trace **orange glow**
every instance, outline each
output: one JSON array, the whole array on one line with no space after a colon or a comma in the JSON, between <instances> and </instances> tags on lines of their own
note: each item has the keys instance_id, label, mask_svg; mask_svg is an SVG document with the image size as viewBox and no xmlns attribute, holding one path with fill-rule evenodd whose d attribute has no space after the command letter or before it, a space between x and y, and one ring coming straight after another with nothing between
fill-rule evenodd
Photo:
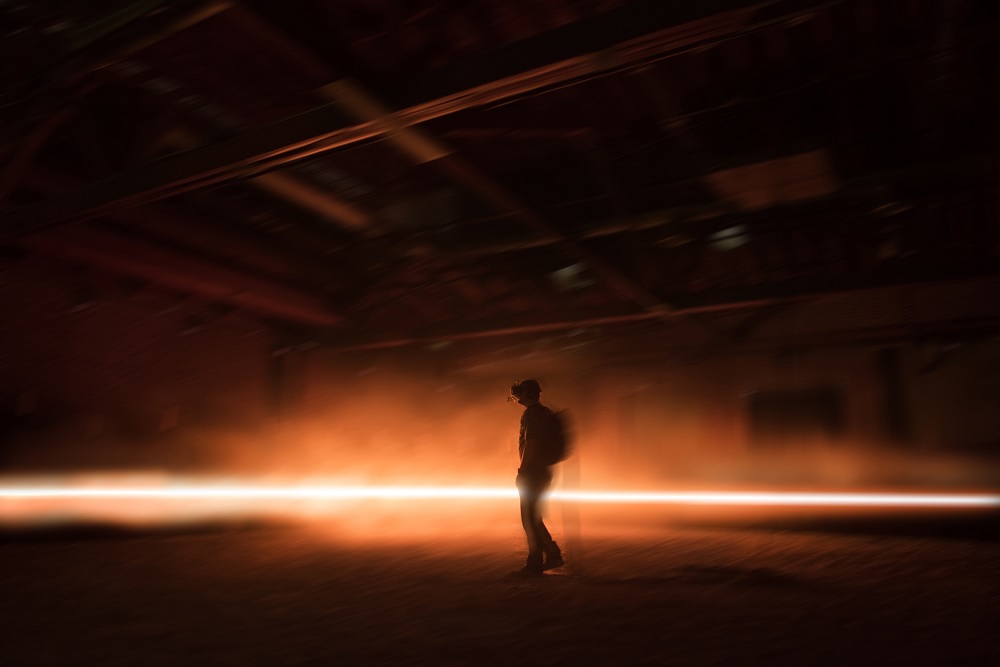
<instances>
[{"instance_id":1,"label":"orange glow","mask_svg":"<svg viewBox=\"0 0 1000 667\"><path fill-rule=\"evenodd\" d=\"M477 486L380 484L345 478L237 477L175 477L165 474L92 473L86 474L0 478L0 526L47 528L72 525L111 524L143 529L231 521L304 521L342 537L353 535L365 540L430 534L459 522L467 533L517 525L517 490L512 486L482 485ZM676 518L709 512L716 518L791 512L819 516L829 512L863 513L880 509L898 512L993 510L1000 506L1000 496L987 493L845 492L786 490L706 490L676 489L639 491L555 488L549 496L564 520L563 531L578 532L580 518L604 527L635 530L655 513L666 511ZM628 520L613 508L627 509ZM572 508L590 508L580 516ZM477 520L469 521L470 510Z\"/></svg>"}]
</instances>

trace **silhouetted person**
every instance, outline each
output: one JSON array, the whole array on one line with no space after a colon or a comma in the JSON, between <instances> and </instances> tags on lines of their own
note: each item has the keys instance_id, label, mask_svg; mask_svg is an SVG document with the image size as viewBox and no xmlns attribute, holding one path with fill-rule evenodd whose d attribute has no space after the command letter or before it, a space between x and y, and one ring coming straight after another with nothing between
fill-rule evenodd
<instances>
[{"instance_id":1,"label":"silhouetted person","mask_svg":"<svg viewBox=\"0 0 1000 667\"><path fill-rule=\"evenodd\" d=\"M540 403L541 388L537 380L529 379L514 383L508 401L515 401L525 407L520 423L519 444L520 463L516 480L516 484L519 491L521 520L526 534L529 551L526 564L520 573L531 576L542 575L543 571L562 566L564 562L560 549L543 523L540 504L541 498L550 486L553 476L552 467L557 461L553 459L551 440L555 417L550 409Z\"/></svg>"}]
</instances>

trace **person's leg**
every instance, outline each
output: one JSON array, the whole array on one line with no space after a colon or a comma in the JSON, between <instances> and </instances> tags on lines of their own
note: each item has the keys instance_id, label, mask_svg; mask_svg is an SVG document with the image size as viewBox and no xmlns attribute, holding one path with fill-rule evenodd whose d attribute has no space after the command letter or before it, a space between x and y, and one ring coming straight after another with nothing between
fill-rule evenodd
<instances>
[{"instance_id":1,"label":"person's leg","mask_svg":"<svg viewBox=\"0 0 1000 667\"><path fill-rule=\"evenodd\" d=\"M558 545L551 535L542 521L540 517L539 519L537 532L540 542L542 551L548 556L552 557L557 555L561 555L561 551Z\"/></svg>"},{"instance_id":2,"label":"person's leg","mask_svg":"<svg viewBox=\"0 0 1000 667\"><path fill-rule=\"evenodd\" d=\"M540 501L536 508L537 523L535 532L540 545L541 550L545 556L545 562L542 569L553 569L564 564L564 560L559 547L549 532L543 521ZM551 481L551 474L538 495L540 499L542 492L548 489Z\"/></svg>"},{"instance_id":3,"label":"person's leg","mask_svg":"<svg viewBox=\"0 0 1000 667\"><path fill-rule=\"evenodd\" d=\"M528 555L526 565L526 570L541 572L544 548L551 539L541 522L539 511L539 501L540 497L539 480L523 475L519 475L517 482L520 498L520 508L522 524L525 532L528 546Z\"/></svg>"},{"instance_id":4,"label":"person's leg","mask_svg":"<svg viewBox=\"0 0 1000 667\"><path fill-rule=\"evenodd\" d=\"M535 531L539 541L541 550L546 553L550 552L551 548L555 543L545 525L544 524L540 511L538 510L536 527Z\"/></svg>"}]
</instances>

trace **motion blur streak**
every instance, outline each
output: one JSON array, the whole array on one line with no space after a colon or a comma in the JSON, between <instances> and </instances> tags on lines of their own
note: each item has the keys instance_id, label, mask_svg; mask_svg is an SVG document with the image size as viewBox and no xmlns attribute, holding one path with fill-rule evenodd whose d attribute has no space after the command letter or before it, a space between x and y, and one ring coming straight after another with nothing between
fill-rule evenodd
<instances>
[{"instance_id":1,"label":"motion blur streak","mask_svg":"<svg viewBox=\"0 0 1000 667\"><path fill-rule=\"evenodd\" d=\"M790 492L635 492L564 492L552 494L566 501L609 503L651 503L719 505L848 506L914 506L931 507L1000 506L1000 496L976 495L908 494L886 493L812 493Z\"/></svg>"},{"instance_id":2,"label":"motion blur streak","mask_svg":"<svg viewBox=\"0 0 1000 667\"><path fill-rule=\"evenodd\" d=\"M303 500L424 499L513 499L518 495L514 489L483 487L332 486L324 485L288 486L220 485L186 485L154 488L134 487L112 487L90 488L11 486L0 487L0 499L85 499L89 498L148 499L299 499ZM722 492L700 491L674 492L554 491L550 496L556 500L585 503L684 504L709 505L850 506L921 507L979 507L1000 506L1000 496L975 494L856 493L756 492Z\"/></svg>"}]
</instances>

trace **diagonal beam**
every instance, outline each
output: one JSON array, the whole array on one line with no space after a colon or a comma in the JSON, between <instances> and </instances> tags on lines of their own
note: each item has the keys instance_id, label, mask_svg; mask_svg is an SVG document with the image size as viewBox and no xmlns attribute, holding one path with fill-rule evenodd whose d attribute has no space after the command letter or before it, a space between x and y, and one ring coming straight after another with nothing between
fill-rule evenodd
<instances>
[{"instance_id":1,"label":"diagonal beam","mask_svg":"<svg viewBox=\"0 0 1000 667\"><path fill-rule=\"evenodd\" d=\"M869 292L903 285L944 284L976 281L1000 276L1000 260L986 266L957 266L933 272L922 270L856 281L851 284L805 285L798 283L745 290L700 303L675 308L671 313L672 317L750 309L773 308L779 305ZM542 316L512 321L508 319L466 323L463 327L440 327L413 331L393 337L381 337L375 332L345 332L326 338L324 342L336 349L348 350L380 349L438 342L444 340L461 340L570 330L584 327L607 326L660 319L658 314L649 312L618 311L591 313L582 312L575 317L552 319ZM697 342L699 351L707 350L703 342ZM912 335L912 326L907 326L904 331Z\"/></svg>"},{"instance_id":2,"label":"diagonal beam","mask_svg":"<svg viewBox=\"0 0 1000 667\"><path fill-rule=\"evenodd\" d=\"M885 192L893 190L899 181L907 180L913 183L939 186L946 184L959 188L971 186L988 186L995 172L994 158L984 152L954 158L909 163L903 167L871 173L842 183L837 192L805 200L778 203L752 211L734 211L723 204L713 204L656 209L619 219L600 221L580 232L580 239L593 240L644 230L668 228L674 233L686 236L701 237L737 224L755 225L760 221L794 220L797 228L810 228L827 224L816 216L837 206L838 210L871 212L875 206L885 202ZM507 253L513 253L557 245L561 241L557 235L545 233L510 237L495 241L441 246L439 250L447 252L449 257L471 260ZM939 201L933 196L919 199L906 199L907 204L917 206Z\"/></svg>"},{"instance_id":3,"label":"diagonal beam","mask_svg":"<svg viewBox=\"0 0 1000 667\"><path fill-rule=\"evenodd\" d=\"M503 185L458 155L442 141L416 126L393 125L391 121L392 112L359 84L345 78L322 87L319 93L360 122L386 123L390 128L386 138L397 150L415 164L430 164L495 207L512 215L530 227L558 239L560 248L577 261L581 261L606 282L646 311L666 315L670 307L644 287L609 263L578 240L570 238L561 230ZM330 76L324 61L243 6L233 12L244 28L265 39L291 58L297 65L314 76Z\"/></svg>"},{"instance_id":4,"label":"diagonal beam","mask_svg":"<svg viewBox=\"0 0 1000 667\"><path fill-rule=\"evenodd\" d=\"M274 196L285 200L338 226L353 232L372 231L375 227L374 221L368 213L352 203L346 201L318 186L288 172L272 171L247 179L247 183ZM136 81L132 77L136 70L132 67L119 67L112 70L119 79L143 89L168 103L175 108L182 106L180 102L186 95L182 87L173 87L168 91L165 86L152 89L149 85ZM183 134L174 138L171 148L178 150L195 150L204 142L195 129L182 126ZM235 8L233 15L238 17L239 13ZM187 116L196 115L187 110ZM204 124L205 118L200 119Z\"/></svg>"},{"instance_id":5,"label":"diagonal beam","mask_svg":"<svg viewBox=\"0 0 1000 667\"><path fill-rule=\"evenodd\" d=\"M11 188L17 185L17 179L29 161L59 127L75 113L80 101L89 96L98 85L95 81L82 81L93 71L99 70L132 54L212 17L230 8L231 3L225 0L214 0L172 19L169 23L150 33L137 38L117 48L110 54L70 74L63 84L71 87L80 84L71 94L69 103L51 114L40 124L32 129L22 141L15 155L8 163L0 176L0 200L5 199ZM81 49L123 26L145 15L163 2L138 3L103 18L96 23L73 33L70 37L71 48Z\"/></svg>"},{"instance_id":6,"label":"diagonal beam","mask_svg":"<svg viewBox=\"0 0 1000 667\"><path fill-rule=\"evenodd\" d=\"M473 165L455 154L440 161L440 168L456 180L495 206L513 215L543 235L556 239L557 246L570 256L583 263L620 293L638 305L645 311L661 316L669 315L671 308L646 288L616 268L577 239L569 237L566 233L500 184L493 180Z\"/></svg>"},{"instance_id":7,"label":"diagonal beam","mask_svg":"<svg viewBox=\"0 0 1000 667\"><path fill-rule=\"evenodd\" d=\"M841 345L882 343L912 338L912 330L906 326L883 326L848 329L824 333L766 338L754 342L743 340L728 346L719 346L707 351L704 346L687 344L666 345L672 349L685 350L688 357L694 359L736 353L760 352L781 348L831 347ZM641 315L627 316L609 316L582 319L572 322L523 324L488 330L462 332L447 336L417 336L392 340L345 342L341 340L330 340L329 350L346 352L382 349L439 342L443 340L473 340L482 338L552 332L594 326L610 326L640 321L644 319ZM977 317L922 324L924 336L945 335L981 335L1000 332L1000 317ZM636 355L648 361L649 348L644 348ZM605 363L622 359L604 356Z\"/></svg>"},{"instance_id":8,"label":"diagonal beam","mask_svg":"<svg viewBox=\"0 0 1000 667\"><path fill-rule=\"evenodd\" d=\"M244 273L105 231L80 225L71 225L57 232L45 231L25 236L18 240L19 245L70 261L90 265L111 273L140 279L154 284L203 297L207 299L241 306L263 315L320 327L332 327L342 323L342 318L329 310L314 296Z\"/></svg>"},{"instance_id":9,"label":"diagonal beam","mask_svg":"<svg viewBox=\"0 0 1000 667\"><path fill-rule=\"evenodd\" d=\"M415 127L399 127L387 136L395 148L416 164L430 164L495 207L510 214L535 230L558 239L558 244L567 254L584 263L597 275L644 310L662 315L669 313L669 307L651 292L617 269L577 240L573 239L503 185L457 154L440 140ZM391 116L390 112L356 83L343 79L323 88L324 94L362 122L378 122L382 119Z\"/></svg>"},{"instance_id":10,"label":"diagonal beam","mask_svg":"<svg viewBox=\"0 0 1000 667\"><path fill-rule=\"evenodd\" d=\"M598 276L645 311L666 316L670 307L640 284L608 263L578 240L569 238L564 232L503 185L460 156L447 144L418 127L393 123L391 111L359 84L346 77L320 88L320 94L362 123L383 123L388 127L387 138L391 145L416 165L429 164L500 210L508 213L544 235L557 239L558 246L575 259L584 263ZM323 60L280 30L262 20L257 14L241 6L233 12L244 28L274 45L300 68L312 76L329 78L328 66Z\"/></svg>"},{"instance_id":11,"label":"diagonal beam","mask_svg":"<svg viewBox=\"0 0 1000 667\"><path fill-rule=\"evenodd\" d=\"M218 256L273 276L303 274L324 285L338 285L344 283L346 276L328 263L311 259L285 249L273 240L256 238L245 231L219 229L218 220L212 223L185 215L177 216L152 207L135 207L113 213L107 218L155 237L168 239L185 246L206 250ZM79 186L79 179L36 162L20 181L21 186L37 193L50 195Z\"/></svg>"},{"instance_id":12,"label":"diagonal beam","mask_svg":"<svg viewBox=\"0 0 1000 667\"><path fill-rule=\"evenodd\" d=\"M696 3L679 3L644 0L518 44L517 72L510 72L508 61L493 54L477 68L463 62L461 76L454 72L438 80L451 82L446 90L429 78L417 79L414 89L423 93L405 108L378 122L354 123L346 120L330 104L217 143L143 165L59 197L14 209L0 216L0 240L70 220L103 213L113 209L137 205L265 170L392 131L394 127L415 125L455 112L512 98L544 87L616 71L756 27L750 23L754 9L771 4L712 0ZM766 20L769 24L811 11L800 8L786 15ZM689 29L683 25L707 17L712 18ZM465 82L456 89L454 81Z\"/></svg>"},{"instance_id":13,"label":"diagonal beam","mask_svg":"<svg viewBox=\"0 0 1000 667\"><path fill-rule=\"evenodd\" d=\"M340 199L318 187L286 172L272 171L254 177L248 181L256 187L277 196L340 226L350 231L357 232L372 231L373 221L367 213L356 206Z\"/></svg>"}]
</instances>

